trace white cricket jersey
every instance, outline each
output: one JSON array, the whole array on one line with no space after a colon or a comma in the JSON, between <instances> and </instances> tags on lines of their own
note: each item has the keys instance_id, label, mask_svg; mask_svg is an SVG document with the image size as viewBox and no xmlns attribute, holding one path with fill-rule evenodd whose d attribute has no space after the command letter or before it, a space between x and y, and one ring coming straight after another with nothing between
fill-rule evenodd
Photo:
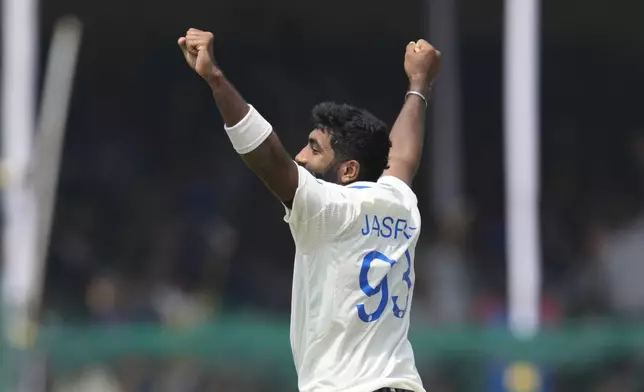
<instances>
[{"instance_id":1,"label":"white cricket jersey","mask_svg":"<svg viewBox=\"0 0 644 392\"><path fill-rule=\"evenodd\" d=\"M424 392L415 364L412 348L407 338L414 283L414 251L420 231L420 217L415 194L403 181L391 176L383 176L376 182L360 182L343 186L318 180L305 169L298 166L299 182L291 210L287 210L285 220L289 223L296 247L293 283L290 337L300 392L370 392L383 387L398 388Z\"/></svg>"}]
</instances>

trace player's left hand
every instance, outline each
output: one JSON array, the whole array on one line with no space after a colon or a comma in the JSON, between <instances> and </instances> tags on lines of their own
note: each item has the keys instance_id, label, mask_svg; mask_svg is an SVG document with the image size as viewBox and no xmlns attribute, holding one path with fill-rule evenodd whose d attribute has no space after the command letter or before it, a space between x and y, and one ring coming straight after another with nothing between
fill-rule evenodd
<instances>
[{"instance_id":1,"label":"player's left hand","mask_svg":"<svg viewBox=\"0 0 644 392\"><path fill-rule=\"evenodd\" d=\"M404 64L405 71L409 79L411 85L426 86L430 85L440 70L441 62L441 52L436 49L427 41L421 39L416 42L411 42L407 45Z\"/></svg>"},{"instance_id":2,"label":"player's left hand","mask_svg":"<svg viewBox=\"0 0 644 392\"><path fill-rule=\"evenodd\" d=\"M209 82L213 77L222 74L217 66L214 57L213 47L214 35L210 32L203 31L192 28L187 31L186 36L179 38L178 43L182 51L189 66L193 69L203 78Z\"/></svg>"}]
</instances>

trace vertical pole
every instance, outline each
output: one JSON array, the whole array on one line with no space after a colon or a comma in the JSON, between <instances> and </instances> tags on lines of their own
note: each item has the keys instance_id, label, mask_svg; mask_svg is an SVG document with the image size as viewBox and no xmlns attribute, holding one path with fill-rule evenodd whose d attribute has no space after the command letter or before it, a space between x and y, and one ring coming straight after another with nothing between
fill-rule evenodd
<instances>
[{"instance_id":1,"label":"vertical pole","mask_svg":"<svg viewBox=\"0 0 644 392\"><path fill-rule=\"evenodd\" d=\"M2 142L4 191L3 198L4 208L3 253L2 300L7 309L20 317L26 317L33 297L36 260L35 240L37 211L33 183L29 180L35 121L37 53L37 0L3 0L3 8L2 35L3 39L2 110Z\"/></svg>"},{"instance_id":2,"label":"vertical pole","mask_svg":"<svg viewBox=\"0 0 644 392\"><path fill-rule=\"evenodd\" d=\"M539 328L541 272L540 267L540 249L538 208L539 200L539 63L540 40L539 35L540 6L538 0L506 0L505 17L504 62L504 115L506 190L508 286L510 327L517 336L526 337L532 336Z\"/></svg>"},{"instance_id":3,"label":"vertical pole","mask_svg":"<svg viewBox=\"0 0 644 392\"><path fill-rule=\"evenodd\" d=\"M427 0L427 7L429 11L429 39L443 54L443 64L438 82L434 88L433 98L432 151L431 156L433 160L431 178L433 197L432 211L441 222L460 200L462 196L462 125L461 120L462 116L461 89L456 0Z\"/></svg>"},{"instance_id":4,"label":"vertical pole","mask_svg":"<svg viewBox=\"0 0 644 392\"><path fill-rule=\"evenodd\" d=\"M36 105L37 52L38 38L37 0L3 0L2 19L2 38L3 42L2 65L2 141L3 219L4 223L3 238L2 279L0 283L0 345L4 346L0 354L0 361L9 365L0 367L0 378L7 377L0 382L0 388L11 390L18 388L19 374L26 357L24 349L31 343L33 329L31 306L35 292L36 246L35 248L37 211L35 190L29 178Z\"/></svg>"}]
</instances>

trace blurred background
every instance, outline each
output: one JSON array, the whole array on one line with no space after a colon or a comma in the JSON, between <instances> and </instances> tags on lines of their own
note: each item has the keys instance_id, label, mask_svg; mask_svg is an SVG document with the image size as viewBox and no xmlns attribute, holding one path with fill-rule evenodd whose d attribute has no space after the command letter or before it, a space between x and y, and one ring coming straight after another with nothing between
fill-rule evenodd
<instances>
[{"instance_id":1,"label":"blurred background","mask_svg":"<svg viewBox=\"0 0 644 392\"><path fill-rule=\"evenodd\" d=\"M541 7L540 168L541 332L531 340L516 339L506 328L507 308L503 111L503 4L502 0L310 1L276 1L48 0L40 2L40 68L41 81L54 23L62 15L75 14L84 25L63 150L46 271L38 341L29 351L31 364L36 357L43 373L29 372L46 391L129 392L266 391L298 389L287 335L294 247L280 206L241 162L230 145L207 86L187 67L175 41L191 26L215 32L218 62L243 95L273 123L287 149L295 155L307 140L310 109L319 101L332 100L366 108L393 125L407 87L402 65L406 42L428 36L444 53L446 70L439 80L423 165L415 183L424 224L416 255L416 285L410 335L427 391L553 392L558 391L626 392L644 391L644 214L644 122L641 93L644 89L644 3L626 0L602 1L543 0ZM21 355L0 361L0 374L11 380Z\"/></svg>"}]
</instances>

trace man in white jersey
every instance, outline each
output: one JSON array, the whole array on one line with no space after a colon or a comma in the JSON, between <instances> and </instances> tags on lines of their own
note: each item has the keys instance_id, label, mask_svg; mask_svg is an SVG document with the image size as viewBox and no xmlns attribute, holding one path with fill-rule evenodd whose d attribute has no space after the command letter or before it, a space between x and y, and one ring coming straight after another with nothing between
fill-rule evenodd
<instances>
[{"instance_id":1,"label":"man in white jersey","mask_svg":"<svg viewBox=\"0 0 644 392\"><path fill-rule=\"evenodd\" d=\"M424 40L410 43L406 49L404 65L410 84L402 110L390 134L384 123L365 110L331 103L318 104L313 110L314 129L305 148L293 160L285 150L272 127L230 84L214 61L212 33L191 29L178 42L190 66L208 82L225 123L225 129L235 149L246 163L286 207L286 216L296 245L291 316L291 344L298 377L299 391L320 392L424 391L414 361L413 351L407 337L414 278L413 257L420 230L420 216L415 195L410 187L419 165L424 135L424 122L430 86L440 66L440 53Z\"/></svg>"}]
</instances>

